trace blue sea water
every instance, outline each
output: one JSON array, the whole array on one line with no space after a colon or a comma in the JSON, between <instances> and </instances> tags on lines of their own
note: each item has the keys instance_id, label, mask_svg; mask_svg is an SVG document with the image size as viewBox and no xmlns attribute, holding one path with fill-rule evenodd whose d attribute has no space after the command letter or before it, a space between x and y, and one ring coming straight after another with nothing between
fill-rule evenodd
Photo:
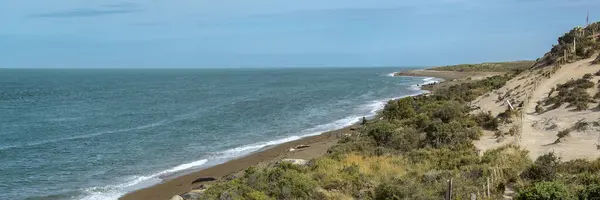
<instances>
[{"instance_id":1,"label":"blue sea water","mask_svg":"<svg viewBox=\"0 0 600 200\"><path fill-rule=\"evenodd\" d=\"M416 85L435 79L420 77L393 77L388 75L403 68L310 68L306 69L0 69L0 199L116 199L127 192L158 183L162 178L186 171L204 168L274 145L350 125L362 117L374 115L389 99L422 93Z\"/></svg>"}]
</instances>

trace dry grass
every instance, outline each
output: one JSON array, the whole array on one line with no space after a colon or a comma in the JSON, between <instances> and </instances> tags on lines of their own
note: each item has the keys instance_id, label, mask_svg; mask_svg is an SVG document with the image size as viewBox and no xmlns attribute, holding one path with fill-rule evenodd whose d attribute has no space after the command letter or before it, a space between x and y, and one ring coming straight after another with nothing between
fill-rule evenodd
<instances>
[{"instance_id":1,"label":"dry grass","mask_svg":"<svg viewBox=\"0 0 600 200\"><path fill-rule=\"evenodd\" d=\"M352 200L353 198L345 194L341 193L338 191L330 191L319 188L318 191L321 195L320 197L324 200Z\"/></svg>"},{"instance_id":2,"label":"dry grass","mask_svg":"<svg viewBox=\"0 0 600 200\"><path fill-rule=\"evenodd\" d=\"M382 178L387 177L400 176L405 174L406 170L406 164L404 160L400 157L380 156L370 156L368 157L355 154L350 154L344 159L342 164L347 166L350 165L357 165L360 169L359 171L363 174Z\"/></svg>"}]
</instances>

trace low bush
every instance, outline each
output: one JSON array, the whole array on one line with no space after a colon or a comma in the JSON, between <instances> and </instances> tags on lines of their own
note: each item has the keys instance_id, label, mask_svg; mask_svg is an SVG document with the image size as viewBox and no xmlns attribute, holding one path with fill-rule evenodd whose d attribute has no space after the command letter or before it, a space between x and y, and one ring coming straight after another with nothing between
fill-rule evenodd
<instances>
[{"instance_id":1,"label":"low bush","mask_svg":"<svg viewBox=\"0 0 600 200\"><path fill-rule=\"evenodd\" d=\"M600 184L596 183L596 184L587 185L583 190L583 191L579 193L578 197L580 198L578 199L592 200L596 200L600 199Z\"/></svg>"},{"instance_id":2,"label":"low bush","mask_svg":"<svg viewBox=\"0 0 600 200\"><path fill-rule=\"evenodd\" d=\"M566 130L559 131L557 135L558 138L561 139L569 135L571 130L569 129L564 129Z\"/></svg>"},{"instance_id":3,"label":"low bush","mask_svg":"<svg viewBox=\"0 0 600 200\"><path fill-rule=\"evenodd\" d=\"M519 193L516 199L519 200L567 200L574 199L574 195L568 189L564 184L556 182L539 182L529 187L525 188L525 190Z\"/></svg>"},{"instance_id":4,"label":"low bush","mask_svg":"<svg viewBox=\"0 0 600 200\"><path fill-rule=\"evenodd\" d=\"M575 130L576 130L580 132L587 130L588 126L591 123L587 122L583 121L584 120L580 120L574 124L572 128Z\"/></svg>"},{"instance_id":5,"label":"low bush","mask_svg":"<svg viewBox=\"0 0 600 200\"><path fill-rule=\"evenodd\" d=\"M560 158L553 153L549 153L541 156L537 159L534 164L526 169L520 176L524 179L535 181L551 181L555 179L558 165L560 162Z\"/></svg>"}]
</instances>

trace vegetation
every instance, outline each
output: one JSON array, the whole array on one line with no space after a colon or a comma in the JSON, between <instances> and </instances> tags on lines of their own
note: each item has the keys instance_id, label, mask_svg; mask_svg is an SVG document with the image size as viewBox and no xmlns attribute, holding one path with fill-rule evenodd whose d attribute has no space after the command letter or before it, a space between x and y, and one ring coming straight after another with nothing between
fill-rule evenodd
<instances>
[{"instance_id":1,"label":"vegetation","mask_svg":"<svg viewBox=\"0 0 600 200\"><path fill-rule=\"evenodd\" d=\"M474 116L475 121L483 128L489 130L497 130L499 125L499 121L497 117L492 116L491 112L480 112Z\"/></svg>"},{"instance_id":2,"label":"vegetation","mask_svg":"<svg viewBox=\"0 0 600 200\"><path fill-rule=\"evenodd\" d=\"M600 22L596 22L591 24L584 28L580 27L576 27L558 38L558 44L554 45L548 53L535 64L536 67L541 66L546 66L562 62L570 62L585 58L591 57L594 53L600 49L600 41L598 41L598 33L600 33ZM567 53L567 57L565 57L565 52Z\"/></svg>"},{"instance_id":3,"label":"vegetation","mask_svg":"<svg viewBox=\"0 0 600 200\"><path fill-rule=\"evenodd\" d=\"M584 120L578 120L580 121L576 122L572 128L572 129L576 130L580 132L587 130L588 126L591 123L587 122L583 121Z\"/></svg>"},{"instance_id":4,"label":"vegetation","mask_svg":"<svg viewBox=\"0 0 600 200\"><path fill-rule=\"evenodd\" d=\"M528 188L517 196L517 200L563 200L574 199L574 197L570 191L566 187L564 184L555 182L541 182L533 184L535 185Z\"/></svg>"},{"instance_id":5,"label":"vegetation","mask_svg":"<svg viewBox=\"0 0 600 200\"><path fill-rule=\"evenodd\" d=\"M549 154L542 156L532 163L527 156L527 152L515 146L507 146L485 152L481 157L471 142L481 135L481 128L496 129L499 121L488 113L484 112L471 115L466 103L485 92L502 86L509 77L497 76L474 82L451 86L428 95L409 97L389 102L382 113L383 120L369 120L362 128L360 134L342 138L339 143L331 148L325 156L312 160L306 165L294 165L290 163L279 163L264 167L251 167L230 179L215 183L204 192L200 199L416 199L441 199L446 191L447 180L452 179L454 184L453 193L457 199L466 199L472 194L484 195L487 179L491 177L490 188L490 199L501 198L506 185L511 185L518 193L518 199L572 199L577 197L587 199L600 197L600 161L589 161L581 160L563 163L555 154Z\"/></svg>"},{"instance_id":6,"label":"vegetation","mask_svg":"<svg viewBox=\"0 0 600 200\"><path fill-rule=\"evenodd\" d=\"M510 72L521 71L526 69L530 67L534 64L534 61L516 61L512 62L496 62L476 64L462 64L456 65L446 66L431 68L429 70L449 71L470 72Z\"/></svg>"},{"instance_id":7,"label":"vegetation","mask_svg":"<svg viewBox=\"0 0 600 200\"><path fill-rule=\"evenodd\" d=\"M571 80L566 83L557 85L556 90L558 93L557 95L548 97L544 102L544 106L552 105L550 109L555 109L568 102L568 107L574 107L575 111L580 111L588 109L588 104L594 102L591 96L587 93L586 89L594 87L594 83L584 78L576 80Z\"/></svg>"},{"instance_id":8,"label":"vegetation","mask_svg":"<svg viewBox=\"0 0 600 200\"><path fill-rule=\"evenodd\" d=\"M513 63L487 63L476 65L461 65L432 68L436 70L467 71L501 71L514 73L440 87L431 94L405 98L388 102L381 114L381 119L365 120L359 134L344 137L322 157L312 160L305 165L296 165L286 162L250 168L211 185L199 199L441 199L447 190L447 180L453 179L453 194L455 199L468 199L472 193L478 195L478 199L501 199L507 185L517 192L517 199L600 199L600 161L577 160L564 162L553 153L546 154L531 162L526 151L511 145L487 151L481 155L471 143L480 137L481 129L496 130L502 118L496 118L486 112L471 114L468 103L487 92L500 88L516 73L529 67L533 62L526 61ZM594 86L587 77L556 86L557 95L552 94L541 104L539 110L546 110L541 105L558 107L565 103L577 109L587 109L587 104L593 101L585 90ZM582 57L588 55L593 44L585 41L592 30L600 34L600 24L596 23L585 28L585 33L581 37L579 28L559 38L559 43L538 63L555 62L562 56L562 51L576 39L578 44L576 55ZM558 136L565 137L571 129L577 129L588 125L578 124ZM517 114L510 110L502 114L506 119ZM485 195L488 187L490 196ZM514 132L518 129L515 125Z\"/></svg>"}]
</instances>

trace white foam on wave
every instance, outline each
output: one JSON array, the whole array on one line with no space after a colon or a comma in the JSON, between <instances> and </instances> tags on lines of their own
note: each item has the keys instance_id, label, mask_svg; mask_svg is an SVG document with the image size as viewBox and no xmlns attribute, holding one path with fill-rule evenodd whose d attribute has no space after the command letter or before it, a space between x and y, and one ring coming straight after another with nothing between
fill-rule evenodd
<instances>
[{"instance_id":1,"label":"white foam on wave","mask_svg":"<svg viewBox=\"0 0 600 200\"><path fill-rule=\"evenodd\" d=\"M291 136L289 137L283 138L281 139L264 142L257 143L249 145L238 147L224 151L221 153L223 157L229 158L233 158L245 155L253 152L265 147L284 143L300 139L303 137L299 136Z\"/></svg>"},{"instance_id":2,"label":"white foam on wave","mask_svg":"<svg viewBox=\"0 0 600 200\"><path fill-rule=\"evenodd\" d=\"M135 176L127 180L120 184L111 185L99 187L93 187L84 189L85 196L78 199L85 200L113 200L117 199L127 193L145 187L160 183L161 179L158 177L165 175L173 173L196 168L201 166L207 163L209 161L207 159L203 159L188 163L179 165L169 169L147 176Z\"/></svg>"},{"instance_id":3,"label":"white foam on wave","mask_svg":"<svg viewBox=\"0 0 600 200\"><path fill-rule=\"evenodd\" d=\"M429 78L424 78L423 81L424 81L423 85L434 84L434 83L438 83L443 79L432 77L427 77Z\"/></svg>"},{"instance_id":4,"label":"white foam on wave","mask_svg":"<svg viewBox=\"0 0 600 200\"><path fill-rule=\"evenodd\" d=\"M392 73L387 74L387 76L394 77L395 77L396 72L392 72Z\"/></svg>"},{"instance_id":5,"label":"white foam on wave","mask_svg":"<svg viewBox=\"0 0 600 200\"><path fill-rule=\"evenodd\" d=\"M409 89L415 91L421 91L420 85L418 84L413 85L409 86Z\"/></svg>"},{"instance_id":6,"label":"white foam on wave","mask_svg":"<svg viewBox=\"0 0 600 200\"><path fill-rule=\"evenodd\" d=\"M356 123L360 120L360 116L352 116L337 120L330 123L315 126L311 128L306 129L297 135L274 140L247 145L242 146L227 150L219 153L219 158L228 160L250 154L259 150L266 147L273 146L284 143L293 141L312 136L319 135L325 132L338 129L349 126Z\"/></svg>"},{"instance_id":7,"label":"white foam on wave","mask_svg":"<svg viewBox=\"0 0 600 200\"><path fill-rule=\"evenodd\" d=\"M422 91L420 87L420 86L424 85L435 84L433 83L438 83L444 80L444 79L432 77L427 77L422 79L424 81L420 84L417 84L409 86L409 89L415 91Z\"/></svg>"}]
</instances>

